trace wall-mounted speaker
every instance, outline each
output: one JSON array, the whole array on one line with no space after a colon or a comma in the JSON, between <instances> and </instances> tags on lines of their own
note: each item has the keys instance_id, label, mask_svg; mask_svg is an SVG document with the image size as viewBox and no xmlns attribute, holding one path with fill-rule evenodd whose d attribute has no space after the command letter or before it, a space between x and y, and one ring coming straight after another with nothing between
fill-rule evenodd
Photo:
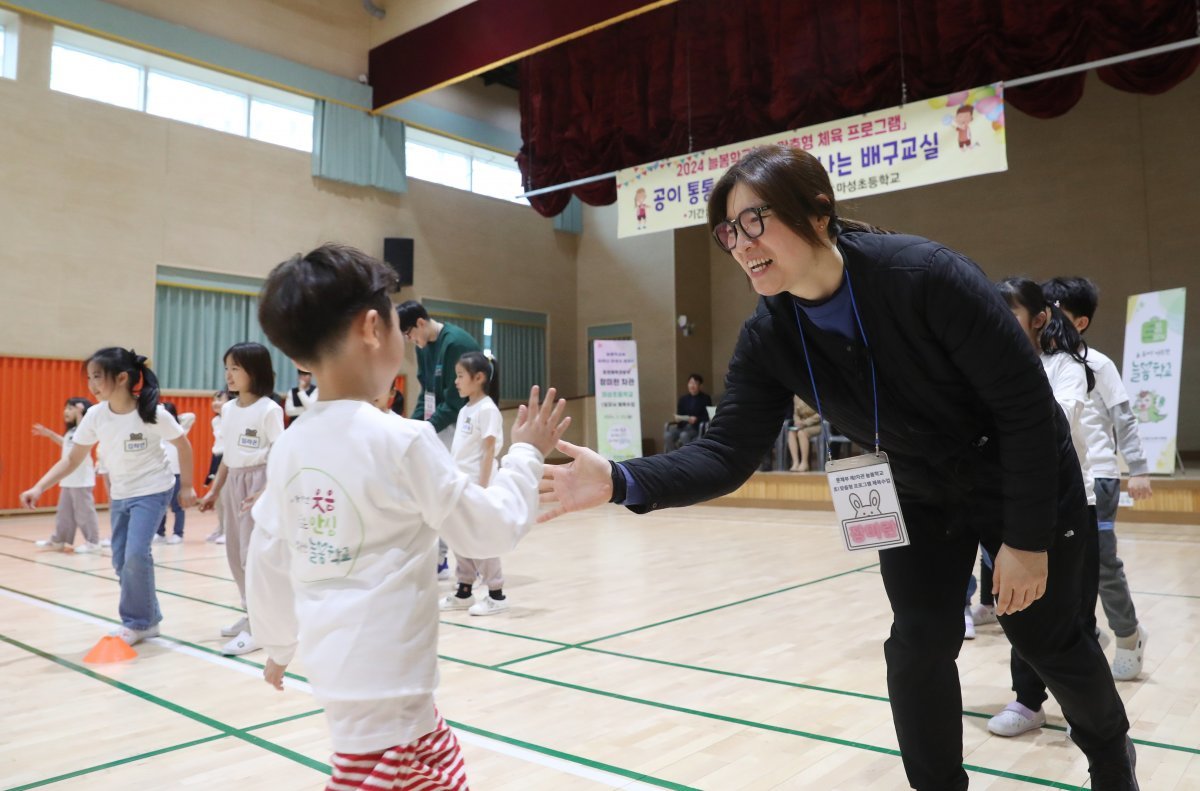
<instances>
[{"instance_id":1,"label":"wall-mounted speaker","mask_svg":"<svg viewBox=\"0 0 1200 791\"><path fill-rule=\"evenodd\" d=\"M384 260L394 269L398 276L398 289L413 285L414 259L414 240L410 238L384 238Z\"/></svg>"}]
</instances>

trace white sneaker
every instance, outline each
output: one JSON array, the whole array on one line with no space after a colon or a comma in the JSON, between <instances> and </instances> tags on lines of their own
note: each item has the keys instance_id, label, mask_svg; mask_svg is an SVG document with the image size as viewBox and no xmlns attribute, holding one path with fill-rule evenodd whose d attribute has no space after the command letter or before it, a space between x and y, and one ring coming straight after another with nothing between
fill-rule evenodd
<instances>
[{"instance_id":1,"label":"white sneaker","mask_svg":"<svg viewBox=\"0 0 1200 791\"><path fill-rule=\"evenodd\" d=\"M165 536L161 535L156 535L152 540L152 545L160 545L165 544L166 540Z\"/></svg>"},{"instance_id":2,"label":"white sneaker","mask_svg":"<svg viewBox=\"0 0 1200 791\"><path fill-rule=\"evenodd\" d=\"M976 637L975 623L972 616L972 608L968 605L964 610L964 640L974 640Z\"/></svg>"},{"instance_id":3,"label":"white sneaker","mask_svg":"<svg viewBox=\"0 0 1200 791\"><path fill-rule=\"evenodd\" d=\"M214 531L207 536L205 540L208 543L215 543L218 538L223 538L223 534L218 531Z\"/></svg>"},{"instance_id":4,"label":"white sneaker","mask_svg":"<svg viewBox=\"0 0 1200 791\"><path fill-rule=\"evenodd\" d=\"M253 636L249 632L243 631L223 646L221 650L222 655L233 656L241 655L258 650L259 648Z\"/></svg>"},{"instance_id":5,"label":"white sneaker","mask_svg":"<svg viewBox=\"0 0 1200 791\"><path fill-rule=\"evenodd\" d=\"M226 538L223 533L215 538L214 543L220 545L224 545L226 542Z\"/></svg>"},{"instance_id":6,"label":"white sneaker","mask_svg":"<svg viewBox=\"0 0 1200 791\"><path fill-rule=\"evenodd\" d=\"M99 553L101 550L101 545L97 543L92 543L86 542L75 547L74 550L75 554L82 554Z\"/></svg>"},{"instance_id":7,"label":"white sneaker","mask_svg":"<svg viewBox=\"0 0 1200 791\"><path fill-rule=\"evenodd\" d=\"M468 613L473 616L486 616L500 613L509 610L509 605L507 599L499 600L493 598L489 595L482 598L468 609Z\"/></svg>"},{"instance_id":8,"label":"white sneaker","mask_svg":"<svg viewBox=\"0 0 1200 791\"><path fill-rule=\"evenodd\" d=\"M111 548L111 538L105 538L100 541L100 546L103 548Z\"/></svg>"},{"instance_id":9,"label":"white sneaker","mask_svg":"<svg viewBox=\"0 0 1200 791\"><path fill-rule=\"evenodd\" d=\"M1044 726L1046 722L1044 710L1032 711L1017 702L1009 703L1003 711L993 717L988 721L987 728L993 734L1005 737L1014 737Z\"/></svg>"},{"instance_id":10,"label":"white sneaker","mask_svg":"<svg viewBox=\"0 0 1200 791\"><path fill-rule=\"evenodd\" d=\"M236 637L248 629L249 624L248 617L242 617L236 622L228 626L224 627L220 630L221 636L226 637Z\"/></svg>"},{"instance_id":11,"label":"white sneaker","mask_svg":"<svg viewBox=\"0 0 1200 791\"><path fill-rule=\"evenodd\" d=\"M173 534L166 539L166 543L170 545L175 545L183 543L183 537L176 534Z\"/></svg>"},{"instance_id":12,"label":"white sneaker","mask_svg":"<svg viewBox=\"0 0 1200 791\"><path fill-rule=\"evenodd\" d=\"M159 627L155 625L143 630L135 630L123 626L116 630L110 633L110 636L118 637L128 645L132 646L146 639L158 637L160 633Z\"/></svg>"},{"instance_id":13,"label":"white sneaker","mask_svg":"<svg viewBox=\"0 0 1200 791\"><path fill-rule=\"evenodd\" d=\"M440 599L439 604L439 611L469 610L476 602L474 595L465 598L461 598L453 594L449 594Z\"/></svg>"},{"instance_id":14,"label":"white sneaker","mask_svg":"<svg viewBox=\"0 0 1200 791\"><path fill-rule=\"evenodd\" d=\"M58 542L52 539L47 539L43 540L37 540L34 545L41 549L52 550L57 551L62 550L66 545L62 542Z\"/></svg>"},{"instance_id":15,"label":"white sneaker","mask_svg":"<svg viewBox=\"0 0 1200 791\"><path fill-rule=\"evenodd\" d=\"M1138 639L1134 648L1121 648L1118 642L1112 666L1113 678L1118 681L1128 681L1136 679L1142 672L1144 660L1144 648L1148 638L1148 634L1145 629L1139 626L1137 634Z\"/></svg>"},{"instance_id":16,"label":"white sneaker","mask_svg":"<svg viewBox=\"0 0 1200 791\"><path fill-rule=\"evenodd\" d=\"M998 622L994 606L979 604L971 605L970 612L973 622L976 626L994 623Z\"/></svg>"}]
</instances>

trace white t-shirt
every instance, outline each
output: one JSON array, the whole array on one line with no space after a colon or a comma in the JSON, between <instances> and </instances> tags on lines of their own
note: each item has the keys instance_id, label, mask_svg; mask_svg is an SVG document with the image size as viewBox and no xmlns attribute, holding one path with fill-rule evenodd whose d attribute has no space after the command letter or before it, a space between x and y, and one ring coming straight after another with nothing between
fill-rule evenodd
<instances>
[{"instance_id":1,"label":"white t-shirt","mask_svg":"<svg viewBox=\"0 0 1200 791\"><path fill-rule=\"evenodd\" d=\"M494 437L496 441L491 472L493 476L498 466L497 462L504 442L502 416L494 401L486 396L474 404L465 404L459 412L451 450L451 454L459 469L467 473L472 481L479 482L482 470L483 444L486 437Z\"/></svg>"},{"instance_id":2,"label":"white t-shirt","mask_svg":"<svg viewBox=\"0 0 1200 791\"><path fill-rule=\"evenodd\" d=\"M1041 354L1041 361L1057 401L1066 414L1070 424L1072 441L1080 462L1088 504L1094 506L1096 502L1093 479L1088 453L1088 445L1081 419L1087 399L1087 383L1084 365L1067 353Z\"/></svg>"},{"instance_id":3,"label":"white t-shirt","mask_svg":"<svg viewBox=\"0 0 1200 791\"><path fill-rule=\"evenodd\" d=\"M283 432L283 410L270 397L261 397L248 407L241 407L235 398L223 405L221 413L221 427L225 445L224 464L229 468L243 468L257 466L266 462L270 448Z\"/></svg>"},{"instance_id":4,"label":"white t-shirt","mask_svg":"<svg viewBox=\"0 0 1200 791\"><path fill-rule=\"evenodd\" d=\"M162 444L167 456L169 466L173 474L177 476L180 475L180 461L177 448L173 444L164 441ZM184 433L188 433L195 421L195 415L191 412L180 415L178 421Z\"/></svg>"},{"instance_id":5,"label":"white t-shirt","mask_svg":"<svg viewBox=\"0 0 1200 791\"><path fill-rule=\"evenodd\" d=\"M218 414L212 418L211 422L213 437L212 454L215 456L224 454L224 445L221 424L221 416Z\"/></svg>"},{"instance_id":6,"label":"white t-shirt","mask_svg":"<svg viewBox=\"0 0 1200 791\"><path fill-rule=\"evenodd\" d=\"M100 445L106 470L110 477L112 498L117 500L143 496L172 490L175 480L170 470L161 441L174 439L183 435L183 430L171 415L160 405L156 411L156 422L152 424L143 421L136 409L126 414L114 414L106 401L88 409L72 439L78 445Z\"/></svg>"},{"instance_id":7,"label":"white t-shirt","mask_svg":"<svg viewBox=\"0 0 1200 791\"><path fill-rule=\"evenodd\" d=\"M60 488L94 488L96 471L90 451L79 466L59 482ZM74 446L73 438L78 428L70 428L63 434L62 458L66 460Z\"/></svg>"},{"instance_id":8,"label":"white t-shirt","mask_svg":"<svg viewBox=\"0 0 1200 791\"><path fill-rule=\"evenodd\" d=\"M1081 418L1087 440L1089 457L1095 478L1120 478L1120 471L1118 463L1113 421L1110 413L1110 409L1130 401L1121 377L1112 359L1090 347L1087 356L1088 365L1092 370L1095 377L1095 387L1090 394Z\"/></svg>"},{"instance_id":9,"label":"white t-shirt","mask_svg":"<svg viewBox=\"0 0 1200 791\"><path fill-rule=\"evenodd\" d=\"M247 599L253 633L273 661L286 665L298 652L316 697L325 708L336 752L366 753L408 743L431 731L435 723L433 692L437 684L438 586L436 576L438 532L469 557L496 557L510 551L536 520L543 456L529 444L514 444L486 490L458 469L429 424L386 413L363 401L319 401L279 439L268 461L266 490L253 509L254 525L246 568Z\"/></svg>"}]
</instances>

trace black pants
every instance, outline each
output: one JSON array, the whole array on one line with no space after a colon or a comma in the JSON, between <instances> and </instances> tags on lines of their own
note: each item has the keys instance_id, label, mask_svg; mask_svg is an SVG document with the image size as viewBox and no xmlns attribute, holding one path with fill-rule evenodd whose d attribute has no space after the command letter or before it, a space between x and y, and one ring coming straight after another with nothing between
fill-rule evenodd
<instances>
[{"instance_id":1,"label":"black pants","mask_svg":"<svg viewBox=\"0 0 1200 791\"><path fill-rule=\"evenodd\" d=\"M1088 530L1088 539L1085 549L1082 577L1080 615L1084 634L1095 635L1097 628L1095 612L1098 597L1099 575L1099 537L1097 527ZM1048 698L1046 685L1031 665L1023 659L1014 647L1011 652L1010 665L1013 687L1018 702L1036 712ZM1095 507L1089 507L1089 515L1095 527L1096 513Z\"/></svg>"},{"instance_id":2,"label":"black pants","mask_svg":"<svg viewBox=\"0 0 1200 791\"><path fill-rule=\"evenodd\" d=\"M885 648L889 692L902 758L910 784L920 791L960 790L968 788L968 778L962 767L962 702L956 660L963 641L962 601L980 541L995 558L1001 546L1000 519L1002 504L995 479L984 483L977 470L969 470L957 480L938 479L951 494L942 504L906 502L903 509L913 544L879 553L882 576L895 618ZM1072 725L1074 742L1088 755L1090 765L1129 760L1125 751L1128 720L1104 655L1092 631L1085 631L1081 615L1085 570L1099 567L1089 548L1096 528L1086 509L1077 461L1072 450L1059 465L1062 493L1054 542L1048 552L1048 581L1045 595L1024 611L999 619L1013 647L1047 684Z\"/></svg>"}]
</instances>

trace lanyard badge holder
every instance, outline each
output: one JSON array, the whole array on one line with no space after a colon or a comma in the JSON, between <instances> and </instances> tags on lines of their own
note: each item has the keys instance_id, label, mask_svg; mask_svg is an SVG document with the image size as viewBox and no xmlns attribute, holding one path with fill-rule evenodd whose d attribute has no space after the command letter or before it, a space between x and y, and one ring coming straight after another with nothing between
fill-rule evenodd
<instances>
[{"instance_id":1,"label":"lanyard badge holder","mask_svg":"<svg viewBox=\"0 0 1200 791\"><path fill-rule=\"evenodd\" d=\"M871 369L874 412L874 452L835 461L832 457L827 422L822 419L822 431L825 438L827 480L840 526L847 551L879 550L908 546L910 542L901 510L894 480L887 455L880 450L877 385L873 358L857 307L848 268L845 275L856 322L867 350ZM800 314L800 308L793 303L818 414L823 414Z\"/></svg>"}]
</instances>

